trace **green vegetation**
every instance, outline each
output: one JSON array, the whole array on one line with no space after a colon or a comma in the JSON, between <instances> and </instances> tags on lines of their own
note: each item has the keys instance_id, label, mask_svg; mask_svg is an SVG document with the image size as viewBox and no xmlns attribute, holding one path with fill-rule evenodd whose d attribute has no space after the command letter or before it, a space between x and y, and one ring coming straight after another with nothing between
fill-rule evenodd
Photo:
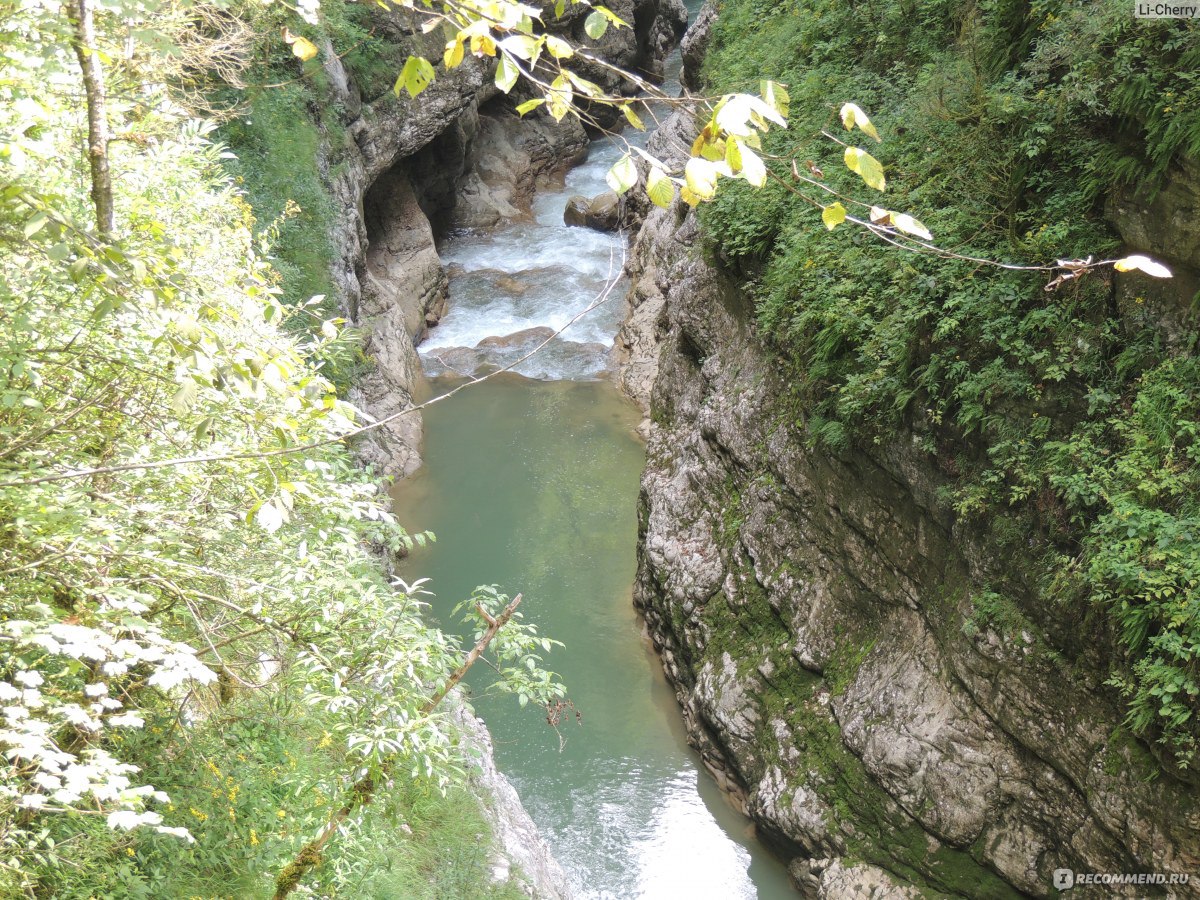
<instances>
[{"instance_id":1,"label":"green vegetation","mask_svg":"<svg viewBox=\"0 0 1200 900\"><path fill-rule=\"evenodd\" d=\"M711 251L749 284L762 332L786 363L813 443L835 447L884 443L909 431L956 486L945 499L964 519L1018 518L1027 541L1013 549L1015 583L989 586L1011 600L1028 594L1022 570L1041 572L1036 603L1103 609L1109 623L1094 637L1119 644L1111 682L1128 698L1130 728L1162 744L1182 766L1196 759L1200 705L1200 375L1189 345L1171 348L1154 326L1120 316L1109 274L1093 273L1045 292L1046 273L1011 272L965 260L903 253L860 231L824 231L818 211L792 191L791 158L824 167L823 182L842 194L861 192L857 177L830 159L822 129L842 135L837 107L851 100L870 112L884 139L876 153L886 166L888 206L917 212L942 246L971 257L1025 263L1111 254L1117 243L1100 216L1104 197L1118 186L1158 187L1176 155L1200 156L1200 32L1192 22L1134 20L1125 2L949 3L726 0L706 63L706 78L716 90L746 89L769 71L791 92L790 130L763 136L776 176L750 201L745 184L731 183L701 215Z\"/></svg>"},{"instance_id":2,"label":"green vegetation","mask_svg":"<svg viewBox=\"0 0 1200 900\"><path fill-rule=\"evenodd\" d=\"M214 59L204 36L242 34L237 21L198 3L167 4L147 22L138 6L76 4L96 19L83 56L101 60L108 101L87 97L115 138L106 147L115 217L110 228L93 208L101 183L80 148L88 134L74 52L82 28L50 7L0 0L0 744L0 896L269 896L280 873L298 857L305 887L329 896L508 896L490 887L491 838L463 779L470 760L440 702L467 650L424 622L421 586L390 582L380 559L428 538L405 533L386 509L379 485L356 466L341 441L358 419L329 376L350 350L340 321L287 288L304 273L268 262L282 225L256 217L212 126L190 116L199 67ZM500 685L538 703L562 691L539 661L552 644L516 618L494 634L488 615L507 622L508 597L480 587L463 610L501 669ZM296 186L318 210L312 127L297 120L285 161L312 176L285 182L279 159L258 173L254 198L263 208L287 210ZM295 96L284 92L265 121L278 134Z\"/></svg>"}]
</instances>

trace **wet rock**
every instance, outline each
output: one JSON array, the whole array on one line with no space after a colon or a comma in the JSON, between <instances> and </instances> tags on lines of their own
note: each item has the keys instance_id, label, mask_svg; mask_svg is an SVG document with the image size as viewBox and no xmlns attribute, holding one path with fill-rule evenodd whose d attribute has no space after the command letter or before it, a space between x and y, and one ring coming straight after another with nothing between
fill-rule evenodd
<instances>
[{"instance_id":1,"label":"wet rock","mask_svg":"<svg viewBox=\"0 0 1200 900\"><path fill-rule=\"evenodd\" d=\"M469 229L493 227L503 220L527 214L538 179L561 170L586 156L588 139L582 125L572 116L559 123L548 117L519 117L506 107L490 108L479 116L479 129L470 149L466 167L468 174L459 187L448 220L450 228Z\"/></svg>"},{"instance_id":2,"label":"wet rock","mask_svg":"<svg viewBox=\"0 0 1200 900\"><path fill-rule=\"evenodd\" d=\"M516 351L520 353L526 353L553 336L555 332L552 328L545 326L538 326L502 336L493 336L485 338L476 344L476 350L492 350L504 352Z\"/></svg>"},{"instance_id":3,"label":"wet rock","mask_svg":"<svg viewBox=\"0 0 1200 900\"><path fill-rule=\"evenodd\" d=\"M1181 156L1168 172L1162 187L1156 191L1123 189L1113 194L1106 204L1106 215L1117 229L1130 252L1147 254L1166 263L1173 271L1172 279L1148 279L1139 273L1114 273L1117 301L1122 317L1129 322L1131 331L1146 326L1156 329L1173 348L1179 350L1188 347L1200 320L1193 300L1200 291L1200 163Z\"/></svg>"},{"instance_id":4,"label":"wet rock","mask_svg":"<svg viewBox=\"0 0 1200 900\"><path fill-rule=\"evenodd\" d=\"M569 198L564 214L564 223L570 226L581 226L600 231L616 231L620 226L620 198L614 191L606 191L590 199L577 195Z\"/></svg>"},{"instance_id":5,"label":"wet rock","mask_svg":"<svg viewBox=\"0 0 1200 900\"><path fill-rule=\"evenodd\" d=\"M695 20L688 28L680 44L682 59L681 83L689 90L697 92L700 88L700 71L711 36L711 30L717 19L718 11L714 0L706 0Z\"/></svg>"}]
</instances>

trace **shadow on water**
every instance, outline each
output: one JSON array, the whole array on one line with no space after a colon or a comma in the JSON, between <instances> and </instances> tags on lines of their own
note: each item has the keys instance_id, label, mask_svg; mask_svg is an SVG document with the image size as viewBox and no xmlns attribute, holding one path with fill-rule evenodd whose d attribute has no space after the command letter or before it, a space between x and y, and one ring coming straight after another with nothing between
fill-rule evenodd
<instances>
[{"instance_id":1,"label":"shadow on water","mask_svg":"<svg viewBox=\"0 0 1200 900\"><path fill-rule=\"evenodd\" d=\"M794 897L782 866L753 839L748 821L730 807L687 746L678 706L632 608L631 588L636 568L636 499L644 452L634 432L638 414L608 382L532 381L516 376L499 376L426 411L425 467L394 491L397 511L406 528L435 531L438 541L405 562L405 578L430 577L435 615L444 616L479 583L497 583L508 593L524 592L524 615L565 646L547 660L563 677L584 721L561 725L565 747L540 710L519 707L513 698L480 697L476 705L495 737L497 759L581 893L593 897L699 898ZM486 671L472 673L476 690L486 683Z\"/></svg>"}]
</instances>

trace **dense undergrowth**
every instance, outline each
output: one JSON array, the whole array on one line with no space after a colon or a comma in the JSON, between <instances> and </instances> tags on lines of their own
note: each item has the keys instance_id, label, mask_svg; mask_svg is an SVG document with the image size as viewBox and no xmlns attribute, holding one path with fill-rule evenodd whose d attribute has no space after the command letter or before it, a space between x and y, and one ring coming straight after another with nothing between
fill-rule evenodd
<instances>
[{"instance_id":1,"label":"dense undergrowth","mask_svg":"<svg viewBox=\"0 0 1200 900\"><path fill-rule=\"evenodd\" d=\"M750 287L762 333L786 362L813 442L841 450L912 435L951 481L944 502L988 531L999 560L996 583L979 586L993 607L999 598L1025 620L1077 617L1087 634L1051 636L1053 647L1113 647L1110 685L1126 697L1131 728L1161 745L1169 764L1194 764L1200 727L1200 387L1194 328L1169 347L1164 329L1122 313L1110 277L1094 274L1046 293L1046 276L903 252L844 227L828 235L812 205L796 195L786 162L777 162L767 187L752 198L744 185L730 184L702 214L708 244ZM942 2L802 0L725 0L705 65L706 80L717 90L746 89L766 73L787 84L792 99L789 129L765 138L767 150L824 168L826 184L846 194L863 195L819 132L842 133L836 109L851 100L869 112L885 138L876 152L887 168L886 206L918 215L942 246L965 256L1016 263L1112 255L1118 241L1101 216L1105 197L1120 188L1158 189L1178 156L1200 157L1200 31L1193 22L1135 20L1127 2Z\"/></svg>"},{"instance_id":2,"label":"dense undergrowth","mask_svg":"<svg viewBox=\"0 0 1200 900\"><path fill-rule=\"evenodd\" d=\"M380 487L333 438L351 428L358 414L339 397L335 377L354 347L325 303L307 297L328 288L328 214L316 169L316 124L293 114L298 99L320 89L275 43L292 87L249 100L254 134L225 125L242 155L235 160L191 104L212 85L213 49L194 36L224 33L249 58L262 51L279 10L166 3L146 22L139 7L107 6L97 14L98 46L106 70L116 226L110 235L95 227L83 141L85 117L68 20L54 6L0 1L0 750L0 896L109 897L269 897L276 874L325 826L366 772L389 787L355 809L302 887L316 896L443 897L508 896L513 889L491 884L491 834L462 777L470 762L457 731L430 699L463 658L458 642L424 623L420 590L388 580L381 560L414 542L387 511ZM535 665L545 643L514 622L492 644L502 663L510 647L527 695L539 697L550 677ZM506 598L487 590L474 599L498 612Z\"/></svg>"}]
</instances>

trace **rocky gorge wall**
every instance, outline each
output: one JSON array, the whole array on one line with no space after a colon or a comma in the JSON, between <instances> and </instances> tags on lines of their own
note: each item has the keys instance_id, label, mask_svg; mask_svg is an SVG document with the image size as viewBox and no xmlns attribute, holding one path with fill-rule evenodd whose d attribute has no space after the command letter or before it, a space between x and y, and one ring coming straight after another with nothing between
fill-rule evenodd
<instances>
[{"instance_id":1,"label":"rocky gorge wall","mask_svg":"<svg viewBox=\"0 0 1200 900\"><path fill-rule=\"evenodd\" d=\"M629 317L617 340L621 385L647 412L648 461L639 499L639 564L634 598L679 698L690 738L718 781L784 856L801 893L809 897L1048 896L1056 868L1090 872L1196 872L1200 865L1200 785L1158 771L1150 752L1121 727L1124 711L1106 688L1103 660L1083 652L1069 663L1042 635L1078 635L1080 624L1047 611L1040 631L1004 628L974 614L971 593L1001 561L936 500L944 476L906 440L840 454L810 448L802 418L770 354L755 334L752 310L736 281L703 254L696 215L679 201L667 210L649 210L631 251ZM1122 199L1120 229L1132 246L1164 250L1138 241L1138 222L1182 217L1197 197L1186 195L1168 213L1154 205L1173 202L1169 190L1153 203ZM652 141L651 150L675 161L691 142L690 124L677 114ZM693 84L704 35L685 37L685 84ZM1128 896L1200 896L1200 884L1185 887L1124 889Z\"/></svg>"},{"instance_id":2,"label":"rocky gorge wall","mask_svg":"<svg viewBox=\"0 0 1200 900\"><path fill-rule=\"evenodd\" d=\"M436 238L454 229L488 229L504 219L526 216L536 185L586 156L589 137L575 117L558 123L541 113L520 119L512 109L523 97L506 98L493 86L493 65L470 57L458 69L442 73L416 101L391 95L367 96L328 43L321 54L331 107L340 111L340 132L325 131L320 162L322 177L334 206L334 281L345 318L363 331L369 368L352 389L350 400L375 421L395 416L421 399L423 376L415 346L446 310L448 280L437 251ZM497 883L515 881L528 895L553 900L572 895L567 880L509 782L495 767L490 736L482 722L459 706L453 713L477 763L470 776L498 843L492 871ZM621 0L610 7L636 27L611 31L594 51L620 66L654 77L687 21L681 0ZM402 416L369 434L354 448L364 464L385 475L408 476L420 466L422 427L419 413ZM423 53L433 60L441 55L440 39L413 33L409 19L395 12L375 11L375 39L410 47L427 40ZM555 26L583 43L583 14L573 14ZM610 91L620 91L620 80L610 71L599 70L590 77Z\"/></svg>"},{"instance_id":3,"label":"rocky gorge wall","mask_svg":"<svg viewBox=\"0 0 1200 900\"><path fill-rule=\"evenodd\" d=\"M342 134L326 134L321 169L335 208L333 273L343 311L350 323L364 329L370 369L355 387L351 400L376 420L391 417L412 405L423 380L414 346L445 311L448 282L436 250L436 239L450 230L494 227L501 220L527 215L536 184L585 157L589 136L574 116L557 123L541 111L520 119L513 109L524 98L519 85L511 97L500 94L493 84L493 62L469 57L459 68L444 72L415 100L387 93L367 98L331 46L322 55L332 106L340 110ZM610 29L599 43L587 39L582 29L586 10L572 10L553 26L598 56L627 69L654 78L687 21L681 0L620 0L609 7L635 26L631 29ZM403 416L372 433L355 448L364 462L385 475L407 476L420 465L421 420L418 414ZM442 54L438 36L413 33L409 21L395 12L377 11L376 39L413 47L434 60ZM611 70L595 67L585 73L610 93L628 92L628 85Z\"/></svg>"}]
</instances>

